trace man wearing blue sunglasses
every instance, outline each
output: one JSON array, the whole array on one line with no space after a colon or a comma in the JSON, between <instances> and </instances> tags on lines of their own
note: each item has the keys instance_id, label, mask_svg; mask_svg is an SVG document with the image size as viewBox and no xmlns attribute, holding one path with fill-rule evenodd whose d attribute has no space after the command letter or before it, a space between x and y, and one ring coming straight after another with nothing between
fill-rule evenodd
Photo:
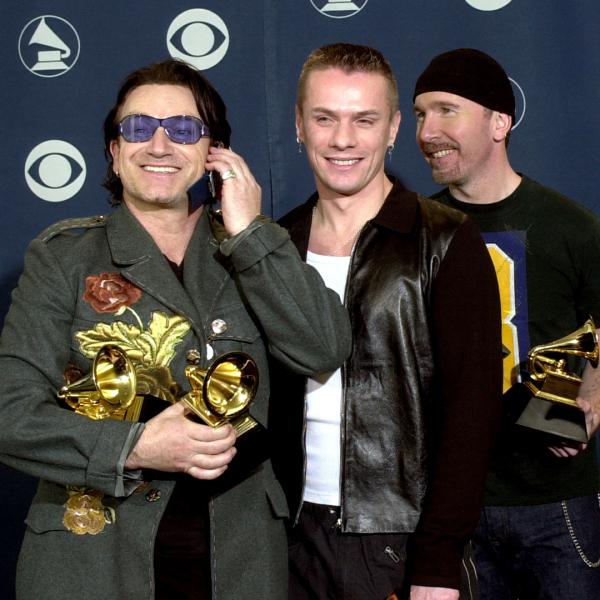
<instances>
[{"instance_id":1,"label":"man wearing blue sunglasses","mask_svg":"<svg viewBox=\"0 0 600 600\"><path fill-rule=\"evenodd\" d=\"M226 352L249 354L259 369L258 387L250 413L266 429L269 393L267 357L272 356L294 371L308 375L337 368L350 351L348 318L335 293L325 287L316 271L302 263L286 231L260 214L261 190L243 159L229 149L230 131L222 98L196 70L172 59L137 70L126 79L104 124L105 150L109 162L105 183L116 209L108 216L64 221L49 228L31 243L0 342L0 457L4 463L42 479L28 516L17 576L17 596L22 599L104 598L129 600L226 598L280 600L287 599L286 501L269 462L237 438L231 425L213 428L191 419L180 397L190 388L184 372L190 361L204 371ZM112 419L93 420L58 403L55 390L91 371L92 361L107 343L120 346L135 368L139 394L153 395L163 410L145 422ZM220 214L189 202L188 191L207 171L219 175L222 185Z\"/></svg>"}]
</instances>

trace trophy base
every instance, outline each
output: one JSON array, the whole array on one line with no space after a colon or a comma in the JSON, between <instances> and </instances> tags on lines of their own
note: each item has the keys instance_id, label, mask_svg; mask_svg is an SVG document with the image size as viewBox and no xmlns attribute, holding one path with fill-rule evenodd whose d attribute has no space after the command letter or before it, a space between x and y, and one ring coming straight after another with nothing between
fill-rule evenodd
<instances>
[{"instance_id":1,"label":"trophy base","mask_svg":"<svg viewBox=\"0 0 600 600\"><path fill-rule=\"evenodd\" d=\"M237 438L248 432L254 428L258 426L258 424L256 420L247 413L239 417L232 419L230 422L234 428L236 432Z\"/></svg>"},{"instance_id":2,"label":"trophy base","mask_svg":"<svg viewBox=\"0 0 600 600\"><path fill-rule=\"evenodd\" d=\"M507 413L512 422L519 426L535 430L553 436L572 441L585 443L589 442L586 426L584 413L579 408L543 399L535 396L529 388L524 384L519 383L512 386L504 395L504 401L507 405Z\"/></svg>"},{"instance_id":3,"label":"trophy base","mask_svg":"<svg viewBox=\"0 0 600 600\"><path fill-rule=\"evenodd\" d=\"M193 393L189 393L181 400L191 412L200 418L202 422L214 428L222 426L229 423L234 427L238 438L250 431L258 425L257 421L246 412L237 416L229 418L218 416L212 413L203 402L199 402Z\"/></svg>"}]
</instances>

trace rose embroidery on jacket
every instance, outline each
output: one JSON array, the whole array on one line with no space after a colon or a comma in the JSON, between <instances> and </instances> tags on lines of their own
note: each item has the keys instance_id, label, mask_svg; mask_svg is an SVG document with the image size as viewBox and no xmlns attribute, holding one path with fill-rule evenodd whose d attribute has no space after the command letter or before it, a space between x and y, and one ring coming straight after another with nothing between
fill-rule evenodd
<instances>
[{"instance_id":1,"label":"rose embroidery on jacket","mask_svg":"<svg viewBox=\"0 0 600 600\"><path fill-rule=\"evenodd\" d=\"M85 301L89 302L96 311L102 313L116 313L123 307L129 306L135 303L140 299L142 294L141 290L125 279L118 273L109 273L105 272L98 275L91 275L86 278L86 289L83 297Z\"/></svg>"},{"instance_id":2,"label":"rose embroidery on jacket","mask_svg":"<svg viewBox=\"0 0 600 600\"><path fill-rule=\"evenodd\" d=\"M69 496L67 502L63 505L66 509L63 519L64 526L70 531L78 535L90 534L95 535L102 532L107 524L115 523L116 515L114 509L109 507L104 506L102 501L104 494L101 492L87 488L74 488L68 487L67 489Z\"/></svg>"}]
</instances>

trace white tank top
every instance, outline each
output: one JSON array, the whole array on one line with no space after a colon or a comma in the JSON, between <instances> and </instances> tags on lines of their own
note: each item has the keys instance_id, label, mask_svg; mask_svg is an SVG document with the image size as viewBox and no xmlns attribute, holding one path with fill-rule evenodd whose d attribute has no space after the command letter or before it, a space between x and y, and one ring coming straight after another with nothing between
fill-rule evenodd
<instances>
[{"instance_id":1,"label":"white tank top","mask_svg":"<svg viewBox=\"0 0 600 600\"><path fill-rule=\"evenodd\" d=\"M342 403L342 392L341 369L334 372L326 373L314 378L308 378L306 393L306 475L303 499L312 503L340 506L340 482L341 436L340 431ZM323 256L308 251L306 262L317 270L328 287L336 292L343 301L350 260L351 257Z\"/></svg>"}]
</instances>

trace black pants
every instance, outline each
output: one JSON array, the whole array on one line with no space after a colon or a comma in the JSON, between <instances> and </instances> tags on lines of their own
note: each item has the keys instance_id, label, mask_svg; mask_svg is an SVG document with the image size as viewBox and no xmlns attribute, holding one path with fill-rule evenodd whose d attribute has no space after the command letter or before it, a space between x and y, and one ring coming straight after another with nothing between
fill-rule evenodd
<instances>
[{"instance_id":1,"label":"black pants","mask_svg":"<svg viewBox=\"0 0 600 600\"><path fill-rule=\"evenodd\" d=\"M177 483L158 529L154 557L154 568L156 588L154 600L211 600L210 547L208 507L208 499L203 493L201 483L190 478Z\"/></svg>"},{"instance_id":2,"label":"black pants","mask_svg":"<svg viewBox=\"0 0 600 600\"><path fill-rule=\"evenodd\" d=\"M406 546L408 534L356 534L342 533L336 526L339 513L339 508L305 502L297 525L290 533L289 555L290 561L290 600L385 600L391 593L401 588L405 575Z\"/></svg>"}]
</instances>

